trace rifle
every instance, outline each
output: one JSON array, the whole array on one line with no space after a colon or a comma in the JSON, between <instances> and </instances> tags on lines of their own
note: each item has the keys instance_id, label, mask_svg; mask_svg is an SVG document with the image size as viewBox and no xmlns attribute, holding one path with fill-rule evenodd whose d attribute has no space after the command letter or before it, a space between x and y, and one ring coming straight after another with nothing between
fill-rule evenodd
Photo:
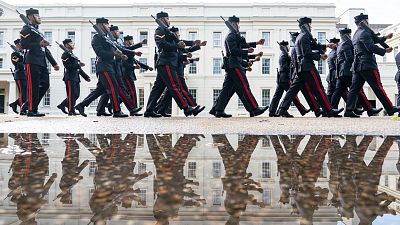
<instances>
[{"instance_id":1,"label":"rifle","mask_svg":"<svg viewBox=\"0 0 400 225\"><path fill-rule=\"evenodd\" d=\"M15 73L12 69L11 67L10 70L13 76L15 76ZM9 173L12 167L10 165L10 168L8 172Z\"/></svg>"},{"instance_id":2,"label":"rifle","mask_svg":"<svg viewBox=\"0 0 400 225\"><path fill-rule=\"evenodd\" d=\"M37 34L42 38L45 40L46 40L46 39L43 33L38 30L30 21L26 16L22 14L17 10L16 11L19 15L19 16L21 19L31 30L32 31ZM50 44L49 46L51 46Z\"/></svg>"},{"instance_id":3,"label":"rifle","mask_svg":"<svg viewBox=\"0 0 400 225\"><path fill-rule=\"evenodd\" d=\"M231 22L227 21L221 16L220 17L224 22L225 24L231 32L235 33L239 35L240 35L239 31L233 26Z\"/></svg>"},{"instance_id":4,"label":"rifle","mask_svg":"<svg viewBox=\"0 0 400 225\"><path fill-rule=\"evenodd\" d=\"M74 55L72 51L68 49L63 45L59 43L56 41L56 42L59 46L64 52L69 54L71 57L75 59L79 62L81 62L78 57Z\"/></svg>"},{"instance_id":5,"label":"rifle","mask_svg":"<svg viewBox=\"0 0 400 225\"><path fill-rule=\"evenodd\" d=\"M14 45L8 42L7 42L9 46L13 49L13 51L17 53L21 56L23 56L22 52Z\"/></svg>"},{"instance_id":6,"label":"rifle","mask_svg":"<svg viewBox=\"0 0 400 225\"><path fill-rule=\"evenodd\" d=\"M150 16L154 19L158 26L162 28L166 34L168 36L173 38L177 43L180 42L180 41L175 34L174 35L162 21L161 23L161 20L156 18L152 15Z\"/></svg>"},{"instance_id":7,"label":"rifle","mask_svg":"<svg viewBox=\"0 0 400 225\"><path fill-rule=\"evenodd\" d=\"M383 48L388 49L386 48L391 48L385 43L386 39L385 37L379 37L380 33L376 33L367 25L363 22L361 22L360 25L361 27L371 33L371 35L372 35L375 42L380 44Z\"/></svg>"}]
</instances>

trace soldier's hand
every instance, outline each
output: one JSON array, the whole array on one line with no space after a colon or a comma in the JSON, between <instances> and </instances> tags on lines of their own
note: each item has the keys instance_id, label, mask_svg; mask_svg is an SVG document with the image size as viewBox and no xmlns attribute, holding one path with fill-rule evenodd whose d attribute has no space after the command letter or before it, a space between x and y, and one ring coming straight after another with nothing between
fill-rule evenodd
<instances>
[{"instance_id":1,"label":"soldier's hand","mask_svg":"<svg viewBox=\"0 0 400 225\"><path fill-rule=\"evenodd\" d=\"M123 54L122 56L121 54L121 59L124 61L128 60L128 56Z\"/></svg>"},{"instance_id":2,"label":"soldier's hand","mask_svg":"<svg viewBox=\"0 0 400 225\"><path fill-rule=\"evenodd\" d=\"M188 52L190 53L187 53L187 57L190 58L192 58L193 54L192 56L192 53Z\"/></svg>"},{"instance_id":3,"label":"soldier's hand","mask_svg":"<svg viewBox=\"0 0 400 225\"><path fill-rule=\"evenodd\" d=\"M207 45L207 41L204 41L200 43L200 46L206 46Z\"/></svg>"},{"instance_id":4,"label":"soldier's hand","mask_svg":"<svg viewBox=\"0 0 400 225\"><path fill-rule=\"evenodd\" d=\"M154 69L151 67L148 68L149 71L153 71Z\"/></svg>"},{"instance_id":5,"label":"soldier's hand","mask_svg":"<svg viewBox=\"0 0 400 225\"><path fill-rule=\"evenodd\" d=\"M140 65L136 64L135 67L135 69L140 69L141 68Z\"/></svg>"},{"instance_id":6,"label":"soldier's hand","mask_svg":"<svg viewBox=\"0 0 400 225\"><path fill-rule=\"evenodd\" d=\"M147 44L147 39L143 39L141 42L142 46L144 44Z\"/></svg>"},{"instance_id":7,"label":"soldier's hand","mask_svg":"<svg viewBox=\"0 0 400 225\"><path fill-rule=\"evenodd\" d=\"M255 43L258 45L264 45L265 41L265 39L261 39Z\"/></svg>"},{"instance_id":8,"label":"soldier's hand","mask_svg":"<svg viewBox=\"0 0 400 225\"><path fill-rule=\"evenodd\" d=\"M201 44L201 40L195 40L194 43L194 45L200 45Z\"/></svg>"},{"instance_id":9,"label":"soldier's hand","mask_svg":"<svg viewBox=\"0 0 400 225\"><path fill-rule=\"evenodd\" d=\"M328 57L328 55L326 54L322 54L321 57L322 60L326 60Z\"/></svg>"},{"instance_id":10,"label":"soldier's hand","mask_svg":"<svg viewBox=\"0 0 400 225\"><path fill-rule=\"evenodd\" d=\"M86 65L82 62L79 63L80 67L84 67Z\"/></svg>"},{"instance_id":11,"label":"soldier's hand","mask_svg":"<svg viewBox=\"0 0 400 225\"><path fill-rule=\"evenodd\" d=\"M140 57L140 55L141 57L143 53L141 52L135 52L135 55Z\"/></svg>"},{"instance_id":12,"label":"soldier's hand","mask_svg":"<svg viewBox=\"0 0 400 225\"><path fill-rule=\"evenodd\" d=\"M198 58L194 58L193 61L199 61L201 59L197 57Z\"/></svg>"},{"instance_id":13,"label":"soldier's hand","mask_svg":"<svg viewBox=\"0 0 400 225\"><path fill-rule=\"evenodd\" d=\"M391 33L385 36L386 39L390 39L393 38L393 33Z\"/></svg>"},{"instance_id":14,"label":"soldier's hand","mask_svg":"<svg viewBox=\"0 0 400 225\"><path fill-rule=\"evenodd\" d=\"M253 53L254 52L254 48L248 48L248 53Z\"/></svg>"},{"instance_id":15,"label":"soldier's hand","mask_svg":"<svg viewBox=\"0 0 400 225\"><path fill-rule=\"evenodd\" d=\"M118 50L114 51L113 55L114 53L114 56L121 57L123 55L122 51Z\"/></svg>"},{"instance_id":16,"label":"soldier's hand","mask_svg":"<svg viewBox=\"0 0 400 225\"><path fill-rule=\"evenodd\" d=\"M59 71L60 68L59 65L54 65L54 69L55 71Z\"/></svg>"},{"instance_id":17,"label":"soldier's hand","mask_svg":"<svg viewBox=\"0 0 400 225\"><path fill-rule=\"evenodd\" d=\"M184 42L183 41L179 41L177 45L179 49L180 48L185 48L186 46Z\"/></svg>"},{"instance_id":18,"label":"soldier's hand","mask_svg":"<svg viewBox=\"0 0 400 225\"><path fill-rule=\"evenodd\" d=\"M393 47L388 47L390 48L386 48L386 53L391 53L393 51Z\"/></svg>"},{"instance_id":19,"label":"soldier's hand","mask_svg":"<svg viewBox=\"0 0 400 225\"><path fill-rule=\"evenodd\" d=\"M262 57L263 56L263 52L262 51L260 52L255 56L259 57Z\"/></svg>"},{"instance_id":20,"label":"soldier's hand","mask_svg":"<svg viewBox=\"0 0 400 225\"><path fill-rule=\"evenodd\" d=\"M40 41L40 46L43 47L49 46L51 44L46 40L44 39Z\"/></svg>"},{"instance_id":21,"label":"soldier's hand","mask_svg":"<svg viewBox=\"0 0 400 225\"><path fill-rule=\"evenodd\" d=\"M260 61L262 59L260 58L262 57L258 56L253 60L256 61Z\"/></svg>"},{"instance_id":22,"label":"soldier's hand","mask_svg":"<svg viewBox=\"0 0 400 225\"><path fill-rule=\"evenodd\" d=\"M85 80L88 82L91 82L91 79L89 78Z\"/></svg>"},{"instance_id":23,"label":"soldier's hand","mask_svg":"<svg viewBox=\"0 0 400 225\"><path fill-rule=\"evenodd\" d=\"M332 49L336 47L336 44L332 43L329 43L326 45L327 47Z\"/></svg>"}]
</instances>

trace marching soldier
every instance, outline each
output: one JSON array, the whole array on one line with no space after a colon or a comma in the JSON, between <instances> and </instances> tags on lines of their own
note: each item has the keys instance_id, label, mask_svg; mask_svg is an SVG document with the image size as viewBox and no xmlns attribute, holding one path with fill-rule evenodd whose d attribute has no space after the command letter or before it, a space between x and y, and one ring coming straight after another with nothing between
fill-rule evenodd
<instances>
[{"instance_id":1,"label":"marching soldier","mask_svg":"<svg viewBox=\"0 0 400 225\"><path fill-rule=\"evenodd\" d=\"M87 116L84 111L84 107L86 107L93 101L105 93L109 95L112 102L113 112L113 117L127 117L129 116L121 112L120 104L119 102L118 85L116 79L114 59L119 58L126 60L127 56L123 54L120 50L115 50L111 44L107 42L105 38L99 34L94 34L92 41L92 46L97 56L96 73L97 71L98 81L96 89L89 94L84 100L75 107L81 115L85 117ZM109 20L105 18L96 18L96 26L98 27L106 33L109 31Z\"/></svg>"},{"instance_id":2,"label":"marching soldier","mask_svg":"<svg viewBox=\"0 0 400 225\"><path fill-rule=\"evenodd\" d=\"M80 75L88 82L90 82L90 77L80 68L86 65L84 63L80 62L69 53L68 52L64 52L61 57L64 67L65 67L63 80L66 84L66 88L67 98L60 104L56 107L62 111L70 116L79 115L75 111L75 104L80 95ZM71 39L64 39L63 44L72 54L72 51L75 47L75 45ZM69 109L68 110L68 114L65 109L65 108Z\"/></svg>"},{"instance_id":3,"label":"marching soldier","mask_svg":"<svg viewBox=\"0 0 400 225\"><path fill-rule=\"evenodd\" d=\"M330 38L329 43L335 44L332 49L328 55L328 59L327 59L329 70L326 80L328 84L327 92L327 96L330 103L332 104L332 96L334 92L336 86L336 82L337 78L336 75L337 67L336 69L337 51L337 46L340 41L340 39L338 39L335 37L331 39Z\"/></svg>"},{"instance_id":4,"label":"marching soldier","mask_svg":"<svg viewBox=\"0 0 400 225\"><path fill-rule=\"evenodd\" d=\"M28 108L27 117L41 117L46 115L38 112L38 106L41 100L49 88L50 83L49 80L49 72L47 67L46 58L57 72L60 68L50 52L46 47L50 45L49 41L44 39L40 34L32 30L30 26L25 25L20 32L21 40L21 47L26 50L25 61L27 78ZM31 9L26 10L26 15L32 24L36 29L41 23L41 18L37 9L29 8Z\"/></svg>"},{"instance_id":5,"label":"marching soldier","mask_svg":"<svg viewBox=\"0 0 400 225\"><path fill-rule=\"evenodd\" d=\"M249 83L245 74L245 70L243 67L243 58L247 58L249 53L253 53L256 46L262 44L266 41L262 39L256 42L246 43L246 41L239 33L239 26L240 18L233 16L228 20L233 26L225 41L225 47L227 54L226 66L224 64L224 69L226 70L227 74L224 81L220 96L221 96L215 106L215 116L225 118L232 116L225 113L224 110L229 100L230 95L228 93L233 85L235 92L251 105L251 109L250 114L253 116L257 116L263 114L269 107L260 108L250 89Z\"/></svg>"},{"instance_id":6,"label":"marching soldier","mask_svg":"<svg viewBox=\"0 0 400 225\"><path fill-rule=\"evenodd\" d=\"M271 102L269 110L269 117L278 117L280 116L276 113L279 102L283 94L283 92L288 90L290 86L291 82L290 77L291 76L290 71L291 59L289 55L289 42L283 41L279 43L279 45L281 50L281 54L279 60L279 69L277 79L277 87L274 95ZM297 96L294 99L294 103L300 112L303 116L311 110L305 108L301 103Z\"/></svg>"},{"instance_id":7,"label":"marching soldier","mask_svg":"<svg viewBox=\"0 0 400 225\"><path fill-rule=\"evenodd\" d=\"M26 109L23 108L23 104L26 102L27 90L27 79L25 71L24 64L23 50L20 43L20 39L16 39L14 43L19 52L13 52L11 55L11 59L13 64L15 68L13 73L14 79L17 85L19 92L19 96L17 100L16 101L9 104L13 111L18 114L17 107L18 105L20 108L20 115L26 115Z\"/></svg>"},{"instance_id":8,"label":"marching soldier","mask_svg":"<svg viewBox=\"0 0 400 225\"><path fill-rule=\"evenodd\" d=\"M312 19L305 17L299 20L299 25L301 29L301 32L296 40L295 46L298 63L298 74L288 91L280 107L279 115L283 117L294 117L287 112L294 98L300 90L303 85L307 85L317 99L322 108L327 114L328 117L338 117L341 110L333 109L329 102L325 92L324 92L320 76L315 66L314 61L325 60L327 59L327 55L323 53L327 47L333 48L334 44L321 45L313 42L313 39L311 33L311 27Z\"/></svg>"},{"instance_id":9,"label":"marching soldier","mask_svg":"<svg viewBox=\"0 0 400 225\"><path fill-rule=\"evenodd\" d=\"M352 81L352 74L351 69L354 59L354 48L351 39L351 29L346 28L339 31L341 35L342 40L339 44L337 50L337 78L335 90L333 94L331 99L331 103L334 108L338 108L338 105L341 97L344 97L344 100L347 101L348 92L348 88L350 88ZM378 114L383 108L377 109L373 108L371 104L368 100L363 90L361 88L359 95L359 99L358 101L368 113L368 116L372 116ZM358 112L355 114L359 114L362 112Z\"/></svg>"},{"instance_id":10,"label":"marching soldier","mask_svg":"<svg viewBox=\"0 0 400 225\"><path fill-rule=\"evenodd\" d=\"M170 25L168 12L161 12L157 14L157 20L161 22L165 27L158 26L155 32L155 40L159 54L156 62L157 70L157 76L150 94L146 110L144 114L145 117L160 117L162 116L154 111L158 100L166 87L179 107L184 110L185 117L199 112L200 108L199 106L195 107L189 106L179 87L178 78L176 74L178 59L178 48L182 49L186 47L184 41L177 40L176 36L171 33L168 29L169 25Z\"/></svg>"},{"instance_id":11,"label":"marching soldier","mask_svg":"<svg viewBox=\"0 0 400 225\"><path fill-rule=\"evenodd\" d=\"M352 85L351 85L347 101L346 111L344 116L356 118L360 117L354 113L360 91L363 87L364 83L367 82L383 105L387 112L390 116L400 111L400 108L394 107L383 88L376 61L375 54L383 56L387 53L392 52L393 48L389 47L385 49L377 46L376 43L384 41L393 37L393 34L390 34L377 40L376 35L369 29L368 15L361 14L355 17L355 22L358 27L353 37L353 43L355 51L355 59L353 65L353 70Z\"/></svg>"}]
</instances>

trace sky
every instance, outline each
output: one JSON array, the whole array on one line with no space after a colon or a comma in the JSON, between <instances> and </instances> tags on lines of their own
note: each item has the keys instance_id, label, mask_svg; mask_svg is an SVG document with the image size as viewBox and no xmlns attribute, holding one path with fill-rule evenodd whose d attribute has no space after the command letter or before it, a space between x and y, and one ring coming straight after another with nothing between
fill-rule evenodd
<instances>
[{"instance_id":1,"label":"sky","mask_svg":"<svg viewBox=\"0 0 400 225\"><path fill-rule=\"evenodd\" d=\"M198 3L202 2L207 3L234 3L257 2L261 3L268 2L280 2L303 3L309 3L313 2L322 3L335 3L336 7L336 16L340 15L349 8L365 8L369 16L371 23L381 23L392 24L400 22L400 11L399 0L381 0L381 2L377 0L217 0L219 1L211 0L141 0L28 0L30 1L22 0L1 0L10 4L19 5L23 5L32 4L36 5L41 4L53 4L62 3L75 4L73 3L82 4L110 4L111 2L114 4L123 4L146 3L162 3L169 2L167 3L187 2L191 3L194 2Z\"/></svg>"}]
</instances>

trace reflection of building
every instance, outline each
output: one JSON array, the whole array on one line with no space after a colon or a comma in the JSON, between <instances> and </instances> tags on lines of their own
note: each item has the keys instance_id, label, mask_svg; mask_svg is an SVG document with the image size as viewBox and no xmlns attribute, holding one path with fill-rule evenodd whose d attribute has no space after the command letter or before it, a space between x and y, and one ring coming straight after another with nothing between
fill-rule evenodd
<instances>
[{"instance_id":1,"label":"reflection of building","mask_svg":"<svg viewBox=\"0 0 400 225\"><path fill-rule=\"evenodd\" d=\"M205 105L209 110L213 103L213 96L217 96L221 88L224 77L221 70L223 42L228 30L219 16L230 16L234 14L241 17L241 30L248 40L254 41L262 38L266 38L266 44L255 51L264 51L264 59L253 67L253 72L249 73L249 81L256 98L261 105L268 105L276 85L276 69L280 52L279 47L275 42L289 39L289 32L298 30L297 19L305 15L313 18L313 32L321 43L334 35L336 21L334 4L303 3L299 4L281 3L226 4L220 3L209 4L199 3L178 3L158 5L150 3L146 4L112 5L49 5L33 6L39 9L44 22L40 27L43 32L54 43L50 50L61 65L61 51L54 42L60 42L67 37L75 39L77 49L75 53L87 66L83 69L94 78L91 83L82 82L82 88L81 99L88 94L90 90L96 88L95 76L93 72L95 55L90 45L90 40L93 29L88 21L100 16L110 18L112 24L118 25L123 32L133 36L136 42L144 38L149 38L148 46L141 48L143 55L140 60L153 66L154 50L155 45L153 37L156 24L149 16L163 10L170 13L172 25L180 27L181 38L208 40L208 46L193 55L200 57L200 62L188 66L186 71L189 88L200 104ZM16 87L9 70L11 64L9 60L11 51L5 42L18 38L22 23L15 11L16 6L10 5L0 1L0 8L4 9L4 14L0 17L2 24L0 31L0 61L0 95L0 108L8 102L14 100L16 93ZM51 84L50 91L41 104L41 110L45 112L59 113L56 107L65 97L65 89L62 81L61 68L60 72L51 71ZM155 78L155 72L146 72L139 74L137 86L141 104L146 101ZM244 108L235 95L228 107L227 111L237 114L245 113ZM318 66L324 75L327 70L326 63L321 61ZM21 12L28 6L20 6ZM174 113L178 113L177 107L174 107ZM9 111L7 106L4 111Z\"/></svg>"},{"instance_id":2,"label":"reflection of building","mask_svg":"<svg viewBox=\"0 0 400 225\"><path fill-rule=\"evenodd\" d=\"M217 148L213 143L211 136L207 135L205 139L198 142L196 147L191 151L185 165L184 172L186 178L199 182L199 186L192 186L195 193L206 199L206 205L202 207L180 207L179 214L176 224L225 224L227 217L224 205L225 194L223 190L221 178L225 176L225 169L220 155ZM58 201L52 201L60 191L59 184L62 171L61 162L64 156L65 144L56 135L40 134L40 140L50 159L50 169L49 174L56 172L58 176L49 193L48 204L43 207L39 214L40 224L77 224L87 223L92 215L89 205L89 199L95 188L93 181L96 168L96 161L92 154L80 144L80 163L87 159L91 162L81 173L84 177L72 190L72 199L71 204L62 204ZM255 195L258 201L262 201L268 206L264 209L254 206L249 206L241 218L241 224L270 224L296 224L297 216L290 214L290 206L278 204L280 193L276 154L268 137L264 137L258 144L252 155L247 172L251 172L254 180L261 183L264 193L250 192ZM134 187L140 189L139 196L146 201L145 207L137 204L128 209L119 207L120 220L136 220L135 224L153 224L154 219L153 214L154 197L153 188L153 175L137 183ZM397 143L389 153L384 164L380 184L395 190L399 175L395 167L399 155ZM147 171L155 172L154 164L146 143L146 139L143 135L138 138L135 160L136 164L134 172L139 173ZM0 155L0 197L6 196L9 190L7 186L9 176L7 172L13 157L12 155ZM339 220L334 207L324 206L315 212L314 224L332 224ZM15 220L15 206L10 201L1 199L1 211L0 223L8 223ZM327 155L320 176L315 186L328 187L329 171L327 167ZM233 148L237 149L245 135L227 135L228 139ZM371 149L366 154L365 161L369 162L375 153L376 149ZM301 143L298 153L302 153L308 138L306 137ZM381 137L374 140L376 146L380 146L382 142ZM96 135L87 135L90 140L97 142ZM174 145L179 135L172 135ZM120 222L111 220L109 224L121 224ZM11 138L9 142L12 146L13 142Z\"/></svg>"}]
</instances>

